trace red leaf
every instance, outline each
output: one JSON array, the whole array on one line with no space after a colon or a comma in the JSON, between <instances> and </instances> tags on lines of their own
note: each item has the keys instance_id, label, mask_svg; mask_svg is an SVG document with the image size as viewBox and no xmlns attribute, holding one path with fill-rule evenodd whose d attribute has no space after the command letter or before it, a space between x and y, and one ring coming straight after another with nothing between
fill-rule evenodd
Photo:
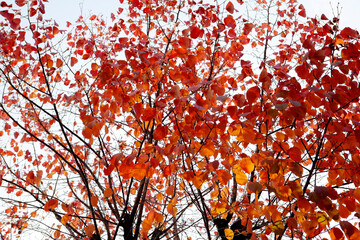
<instances>
[{"instance_id":1,"label":"red leaf","mask_svg":"<svg viewBox=\"0 0 360 240\"><path fill-rule=\"evenodd\" d=\"M250 23L245 23L243 29L243 33L244 35L248 35L250 33L254 26L254 24Z\"/></svg>"},{"instance_id":2,"label":"red leaf","mask_svg":"<svg viewBox=\"0 0 360 240\"><path fill-rule=\"evenodd\" d=\"M27 1L25 0L15 0L15 3L19 6L21 7L25 5Z\"/></svg>"},{"instance_id":3,"label":"red leaf","mask_svg":"<svg viewBox=\"0 0 360 240\"><path fill-rule=\"evenodd\" d=\"M150 121L155 118L156 114L156 109L149 107L145 109L144 108L143 113L141 119L144 121Z\"/></svg>"},{"instance_id":4,"label":"red leaf","mask_svg":"<svg viewBox=\"0 0 360 240\"><path fill-rule=\"evenodd\" d=\"M167 130L168 130L166 126L163 126L159 125L156 129L154 135L154 139L157 140L161 140L165 138L167 134Z\"/></svg>"},{"instance_id":5,"label":"red leaf","mask_svg":"<svg viewBox=\"0 0 360 240\"><path fill-rule=\"evenodd\" d=\"M300 16L305 17L306 17L306 12L304 6L301 4L300 3L299 9L301 9L301 11L299 13Z\"/></svg>"},{"instance_id":6,"label":"red leaf","mask_svg":"<svg viewBox=\"0 0 360 240\"><path fill-rule=\"evenodd\" d=\"M43 14L45 14L45 7L42 1L40 1L39 4L39 11Z\"/></svg>"},{"instance_id":7,"label":"red leaf","mask_svg":"<svg viewBox=\"0 0 360 240\"><path fill-rule=\"evenodd\" d=\"M304 39L303 46L304 48L309 49L313 49L314 48L314 44L312 40L308 39L306 39L305 41Z\"/></svg>"},{"instance_id":8,"label":"red leaf","mask_svg":"<svg viewBox=\"0 0 360 240\"><path fill-rule=\"evenodd\" d=\"M349 238L356 232L359 230L350 223L351 222L345 221L340 221L340 225L341 229L345 232L346 236Z\"/></svg>"},{"instance_id":9,"label":"red leaf","mask_svg":"<svg viewBox=\"0 0 360 240\"><path fill-rule=\"evenodd\" d=\"M112 163L111 165L110 165L106 168L104 170L104 174L108 176L109 175L111 174L115 167Z\"/></svg>"},{"instance_id":10,"label":"red leaf","mask_svg":"<svg viewBox=\"0 0 360 240\"><path fill-rule=\"evenodd\" d=\"M344 37L342 38L344 39L348 39L355 38L359 35L358 31L355 30L351 28L347 27L345 28L340 32L340 36Z\"/></svg>"},{"instance_id":11,"label":"red leaf","mask_svg":"<svg viewBox=\"0 0 360 240\"><path fill-rule=\"evenodd\" d=\"M292 160L297 161L295 162L299 162L301 161L301 157L302 153L299 148L295 147L293 147L288 150L288 154Z\"/></svg>"},{"instance_id":12,"label":"red leaf","mask_svg":"<svg viewBox=\"0 0 360 240\"><path fill-rule=\"evenodd\" d=\"M192 27L190 34L190 37L195 39L196 38L200 37L202 36L204 31L201 29L197 27Z\"/></svg>"},{"instance_id":13,"label":"red leaf","mask_svg":"<svg viewBox=\"0 0 360 240\"><path fill-rule=\"evenodd\" d=\"M236 23L232 16L230 15L228 15L224 20L225 25L231 28L235 28L236 27Z\"/></svg>"},{"instance_id":14,"label":"red leaf","mask_svg":"<svg viewBox=\"0 0 360 240\"><path fill-rule=\"evenodd\" d=\"M226 6L226 10L230 13L232 14L234 11L234 4L233 6L232 2L228 2L228 4Z\"/></svg>"},{"instance_id":15,"label":"red leaf","mask_svg":"<svg viewBox=\"0 0 360 240\"><path fill-rule=\"evenodd\" d=\"M37 9L31 8L30 9L30 17L32 17L37 13Z\"/></svg>"},{"instance_id":16,"label":"red leaf","mask_svg":"<svg viewBox=\"0 0 360 240\"><path fill-rule=\"evenodd\" d=\"M255 101L260 95L260 91L259 87L255 86L251 88L246 92L247 101L248 99L249 103L251 103Z\"/></svg>"}]
</instances>

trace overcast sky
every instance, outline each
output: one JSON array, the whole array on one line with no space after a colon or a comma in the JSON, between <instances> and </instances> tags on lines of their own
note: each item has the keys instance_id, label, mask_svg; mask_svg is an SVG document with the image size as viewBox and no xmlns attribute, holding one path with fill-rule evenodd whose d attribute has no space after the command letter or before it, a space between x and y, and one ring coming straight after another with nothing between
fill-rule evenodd
<instances>
[{"instance_id":1,"label":"overcast sky","mask_svg":"<svg viewBox=\"0 0 360 240\"><path fill-rule=\"evenodd\" d=\"M85 17L91 14L99 14L101 13L105 16L109 17L111 12L115 12L119 5L119 0L49 0L49 1L46 6L46 13L48 18L50 17L56 20L61 26L65 26L66 21L75 21L80 14L82 8L82 13ZM342 27L349 26L353 28L360 29L360 0L297 0L305 6L308 16L321 15L323 12L329 19L333 17L333 8L336 14L338 3L341 10L340 26Z\"/></svg>"}]
</instances>

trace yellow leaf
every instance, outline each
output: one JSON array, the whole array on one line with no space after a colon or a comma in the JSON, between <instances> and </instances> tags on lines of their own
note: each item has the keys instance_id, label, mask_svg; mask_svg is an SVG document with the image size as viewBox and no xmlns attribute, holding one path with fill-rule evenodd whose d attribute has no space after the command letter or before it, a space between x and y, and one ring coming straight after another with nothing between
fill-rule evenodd
<instances>
[{"instance_id":1,"label":"yellow leaf","mask_svg":"<svg viewBox=\"0 0 360 240\"><path fill-rule=\"evenodd\" d=\"M285 227L282 221L276 221L278 222L274 222L272 227L272 231L276 234L278 235L282 234L285 228Z\"/></svg>"},{"instance_id":2,"label":"yellow leaf","mask_svg":"<svg viewBox=\"0 0 360 240\"><path fill-rule=\"evenodd\" d=\"M113 193L112 189L110 188L106 188L104 192L104 196L107 198L111 197Z\"/></svg>"},{"instance_id":3,"label":"yellow leaf","mask_svg":"<svg viewBox=\"0 0 360 240\"><path fill-rule=\"evenodd\" d=\"M227 228L223 231L225 232L225 236L228 240L232 240L234 237L234 233L231 229Z\"/></svg>"},{"instance_id":4,"label":"yellow leaf","mask_svg":"<svg viewBox=\"0 0 360 240\"><path fill-rule=\"evenodd\" d=\"M241 172L236 173L236 182L241 185L245 185L247 183L248 179L245 173L244 173L240 171Z\"/></svg>"}]
</instances>

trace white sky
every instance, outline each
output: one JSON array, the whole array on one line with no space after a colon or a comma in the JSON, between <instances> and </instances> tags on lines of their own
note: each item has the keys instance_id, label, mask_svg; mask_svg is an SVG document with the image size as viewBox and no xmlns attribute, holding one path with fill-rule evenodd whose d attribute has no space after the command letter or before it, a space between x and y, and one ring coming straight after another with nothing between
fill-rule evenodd
<instances>
[{"instance_id":1,"label":"white sky","mask_svg":"<svg viewBox=\"0 0 360 240\"><path fill-rule=\"evenodd\" d=\"M105 17L109 17L111 12L115 12L119 6L119 0L50 0L46 5L46 14L47 18L52 18L56 20L60 26L65 26L66 21L74 22L80 14L82 8L82 13L84 17L89 16L92 14L98 14L102 13ZM338 2L341 10L340 26L343 27L348 26L360 30L360 0L297 0L304 5L308 16L321 15L323 12L329 19L333 17L333 8L336 14Z\"/></svg>"}]
</instances>

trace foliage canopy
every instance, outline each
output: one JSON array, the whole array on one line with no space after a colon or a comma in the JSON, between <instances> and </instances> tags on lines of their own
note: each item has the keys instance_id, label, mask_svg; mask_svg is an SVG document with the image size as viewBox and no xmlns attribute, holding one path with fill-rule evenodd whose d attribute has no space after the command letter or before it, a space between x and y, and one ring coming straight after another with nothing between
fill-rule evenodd
<instances>
[{"instance_id":1,"label":"foliage canopy","mask_svg":"<svg viewBox=\"0 0 360 240\"><path fill-rule=\"evenodd\" d=\"M330 20L323 15L319 18L307 18L305 8L295 0L243 0L210 1L176 0L120 0L118 10L112 14L110 22L106 22L99 16L83 17L63 30L46 18L44 0L16 0L14 4L1 1L0 44L0 81L2 100L0 104L0 167L1 199L5 207L0 218L1 240L24 236L29 237L34 231L49 239L154 239L183 239L187 238L220 239L308 239L326 236L332 239L360 239L359 226L349 219L360 217L360 126L359 97L360 41L358 32L350 28L339 29L337 16Z\"/></svg>"}]
</instances>

